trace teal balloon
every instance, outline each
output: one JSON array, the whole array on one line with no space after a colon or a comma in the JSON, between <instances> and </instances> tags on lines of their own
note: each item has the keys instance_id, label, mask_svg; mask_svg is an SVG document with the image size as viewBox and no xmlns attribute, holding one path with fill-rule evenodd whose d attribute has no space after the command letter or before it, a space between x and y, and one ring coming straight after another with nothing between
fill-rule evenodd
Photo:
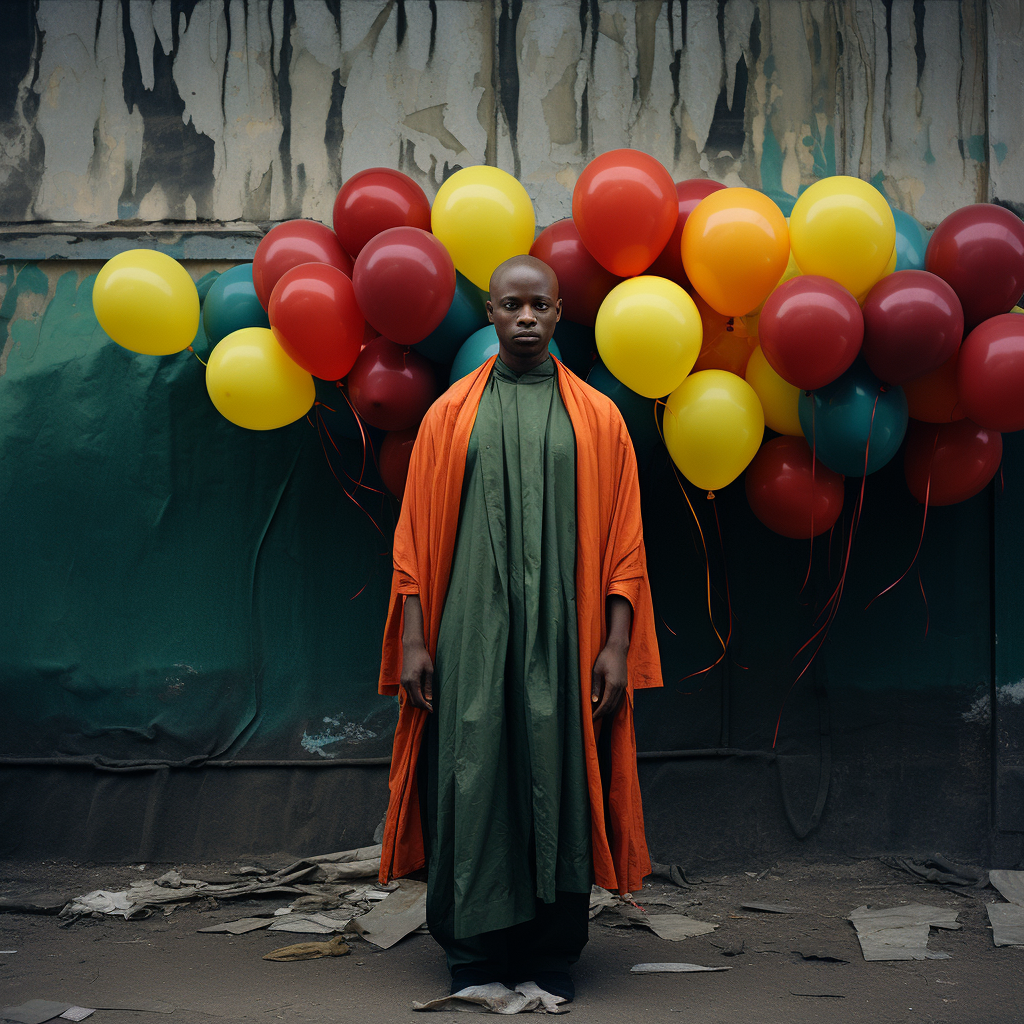
<instances>
[{"instance_id":1,"label":"teal balloon","mask_svg":"<svg viewBox=\"0 0 1024 1024\"><path fill-rule=\"evenodd\" d=\"M499 351L499 343L493 323L477 331L467 338L456 354L450 373L450 384L453 384L480 366ZM553 338L548 347L549 352L557 358L561 359L561 353Z\"/></svg>"},{"instance_id":2,"label":"teal balloon","mask_svg":"<svg viewBox=\"0 0 1024 1024\"><path fill-rule=\"evenodd\" d=\"M792 196L785 192L774 190L761 190L765 195L778 205L784 216L789 217L796 202L796 197Z\"/></svg>"},{"instance_id":3,"label":"teal balloon","mask_svg":"<svg viewBox=\"0 0 1024 1024\"><path fill-rule=\"evenodd\" d=\"M486 295L464 276L456 271L456 287L452 303L446 316L434 331L415 345L415 351L435 362L445 364L453 360L465 340L473 333L487 325L488 319L485 305Z\"/></svg>"},{"instance_id":4,"label":"teal balloon","mask_svg":"<svg viewBox=\"0 0 1024 1024\"><path fill-rule=\"evenodd\" d=\"M203 327L210 342L214 345L229 334L242 328L255 327L270 328L268 315L257 298L253 283L251 262L232 268L221 275L211 286L203 304Z\"/></svg>"},{"instance_id":5,"label":"teal balloon","mask_svg":"<svg viewBox=\"0 0 1024 1024\"><path fill-rule=\"evenodd\" d=\"M870 474L885 466L896 454L905 436L908 422L908 404L902 388L883 384L867 367L863 360L858 360L849 370L831 383L813 392L802 392L798 401L799 420L805 436L818 458L833 471L847 476L858 477L865 475L865 453L867 457L866 473Z\"/></svg>"},{"instance_id":6,"label":"teal balloon","mask_svg":"<svg viewBox=\"0 0 1024 1024\"><path fill-rule=\"evenodd\" d=\"M589 385L608 397L615 403L624 420L632 441L639 464L645 462L656 449L660 441L660 437L655 417L656 406L655 401L642 396L628 388L612 374L599 359L594 365L586 379Z\"/></svg>"},{"instance_id":7,"label":"teal balloon","mask_svg":"<svg viewBox=\"0 0 1024 1024\"><path fill-rule=\"evenodd\" d=\"M897 257L895 271L912 270L925 270L925 257L927 246L927 235L924 228L915 218L901 210L891 207L896 227L895 245Z\"/></svg>"},{"instance_id":8,"label":"teal balloon","mask_svg":"<svg viewBox=\"0 0 1024 1024\"><path fill-rule=\"evenodd\" d=\"M562 362L574 373L585 379L594 365L596 357L596 345L594 329L562 318L556 325L552 339L560 346Z\"/></svg>"}]
</instances>

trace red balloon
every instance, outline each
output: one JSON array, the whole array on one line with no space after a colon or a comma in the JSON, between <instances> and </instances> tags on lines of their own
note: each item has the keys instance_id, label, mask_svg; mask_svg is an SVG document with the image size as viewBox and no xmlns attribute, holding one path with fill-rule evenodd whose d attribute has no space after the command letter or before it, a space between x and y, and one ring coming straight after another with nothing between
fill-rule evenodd
<instances>
[{"instance_id":1,"label":"red balloon","mask_svg":"<svg viewBox=\"0 0 1024 1024\"><path fill-rule=\"evenodd\" d=\"M292 360L312 375L325 380L339 380L350 371L360 351L364 334L365 322L356 300L352 281L338 269L327 264L309 263L292 268L279 279L270 296L268 314L275 337Z\"/></svg>"},{"instance_id":2,"label":"red balloon","mask_svg":"<svg viewBox=\"0 0 1024 1024\"><path fill-rule=\"evenodd\" d=\"M681 238L686 219L701 200L716 191L726 188L725 185L713 180L696 178L682 181L675 185L678 202L678 212L676 224L668 242L660 254L646 271L650 274L665 277L689 289L690 284L683 265L681 250Z\"/></svg>"},{"instance_id":3,"label":"red balloon","mask_svg":"<svg viewBox=\"0 0 1024 1024\"><path fill-rule=\"evenodd\" d=\"M402 431L389 431L381 443L378 459L380 475L385 485L392 494L399 498L403 496L408 473L408 469L414 443L419 427L413 427Z\"/></svg>"},{"instance_id":4,"label":"red balloon","mask_svg":"<svg viewBox=\"0 0 1024 1024\"><path fill-rule=\"evenodd\" d=\"M935 423L947 423L964 418L964 413L959 404L956 382L959 350L940 367L923 376L908 382L902 386L908 405L908 413L911 418L921 421Z\"/></svg>"},{"instance_id":5,"label":"red balloon","mask_svg":"<svg viewBox=\"0 0 1024 1024\"><path fill-rule=\"evenodd\" d=\"M815 390L833 381L852 365L860 350L864 333L864 318L857 301L850 292L832 280L816 275L797 276L778 286L767 298L759 318L758 333L762 351L772 368L789 383L803 390Z\"/></svg>"},{"instance_id":6,"label":"red balloon","mask_svg":"<svg viewBox=\"0 0 1024 1024\"><path fill-rule=\"evenodd\" d=\"M863 306L864 330L862 353L870 369L883 382L899 385L937 369L957 352L962 340L964 322L962 306L951 286L934 274L917 270L904 270L887 275L871 289Z\"/></svg>"},{"instance_id":7,"label":"red balloon","mask_svg":"<svg viewBox=\"0 0 1024 1024\"><path fill-rule=\"evenodd\" d=\"M957 369L957 388L960 404L966 416L987 429L1006 432L1024 429L1024 317L1018 314L1006 313L987 320L973 330L964 341L959 354Z\"/></svg>"},{"instance_id":8,"label":"red balloon","mask_svg":"<svg viewBox=\"0 0 1024 1024\"><path fill-rule=\"evenodd\" d=\"M620 149L607 152L590 161L576 182L572 203L573 220L587 249L604 268L621 277L635 276L646 270L665 247L676 223L678 203L674 182L666 169L654 158L637 150Z\"/></svg>"},{"instance_id":9,"label":"red balloon","mask_svg":"<svg viewBox=\"0 0 1024 1024\"><path fill-rule=\"evenodd\" d=\"M939 425L911 421L908 428L904 458L905 475L910 492L920 502L932 505L948 505L963 501L980 492L994 477L1002 458L1002 437L999 432L986 430L966 418L956 422Z\"/></svg>"},{"instance_id":10,"label":"red balloon","mask_svg":"<svg viewBox=\"0 0 1024 1024\"><path fill-rule=\"evenodd\" d=\"M324 225L311 220L294 220L275 225L264 237L257 246L253 261L253 282L257 296L262 306L267 309L273 288L284 273L296 266L308 263L325 263L333 266L351 278L353 264L332 230Z\"/></svg>"},{"instance_id":11,"label":"red balloon","mask_svg":"<svg viewBox=\"0 0 1024 1024\"><path fill-rule=\"evenodd\" d=\"M423 190L412 178L396 170L378 167L359 172L347 180L338 192L333 209L333 223L335 232L345 250L355 259L370 238L391 227L409 226L431 231L431 207Z\"/></svg>"},{"instance_id":12,"label":"red balloon","mask_svg":"<svg viewBox=\"0 0 1024 1024\"><path fill-rule=\"evenodd\" d=\"M747 468L745 476L746 495L751 508L759 520L776 533L795 539L809 539L832 528L842 511L844 496L843 477L814 458L805 438L781 436L764 443Z\"/></svg>"},{"instance_id":13,"label":"red balloon","mask_svg":"<svg viewBox=\"0 0 1024 1024\"><path fill-rule=\"evenodd\" d=\"M970 331L983 321L993 316L1009 312L1024 292L1024 223L1010 211L993 204L984 203L967 206L947 216L936 228L929 241L926 252L925 269L949 283L962 303L966 330Z\"/></svg>"},{"instance_id":14,"label":"red balloon","mask_svg":"<svg viewBox=\"0 0 1024 1024\"><path fill-rule=\"evenodd\" d=\"M357 413L369 424L383 430L403 430L416 426L439 393L433 365L424 357L383 337L377 337L363 348L347 378L349 397Z\"/></svg>"},{"instance_id":15,"label":"red balloon","mask_svg":"<svg viewBox=\"0 0 1024 1024\"><path fill-rule=\"evenodd\" d=\"M539 234L530 250L530 255L544 262L555 272L559 285L559 292L563 304L562 315L565 319L593 327L601 303L610 290L623 280L604 268L590 253L584 245L574 222L569 218L553 223Z\"/></svg>"},{"instance_id":16,"label":"red balloon","mask_svg":"<svg viewBox=\"0 0 1024 1024\"><path fill-rule=\"evenodd\" d=\"M445 246L430 233L415 227L394 227L375 235L363 248L356 260L353 276L356 297L366 318L381 334L400 345L411 345L424 339L442 322L450 308L455 294L456 281L454 264Z\"/></svg>"}]
</instances>

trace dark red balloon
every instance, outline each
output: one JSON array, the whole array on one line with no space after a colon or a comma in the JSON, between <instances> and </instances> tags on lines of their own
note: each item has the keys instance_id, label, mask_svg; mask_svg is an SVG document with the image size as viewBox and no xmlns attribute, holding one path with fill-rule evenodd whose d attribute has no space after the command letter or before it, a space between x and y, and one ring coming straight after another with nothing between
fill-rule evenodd
<instances>
[{"instance_id":1,"label":"dark red balloon","mask_svg":"<svg viewBox=\"0 0 1024 1024\"><path fill-rule=\"evenodd\" d=\"M383 337L377 337L364 346L347 378L348 393L355 411L370 425L388 431L403 430L416 426L439 393L432 363L422 356Z\"/></svg>"},{"instance_id":2,"label":"dark red balloon","mask_svg":"<svg viewBox=\"0 0 1024 1024\"><path fill-rule=\"evenodd\" d=\"M610 290L623 280L604 268L588 251L571 219L564 219L554 223L537 235L529 254L550 266L558 278L560 295L563 303L562 318L593 327L601 303Z\"/></svg>"},{"instance_id":3,"label":"dark red balloon","mask_svg":"<svg viewBox=\"0 0 1024 1024\"><path fill-rule=\"evenodd\" d=\"M347 276L352 277L353 263L332 230L324 225L310 220L293 220L275 226L266 234L257 247L253 261L253 282L259 302L267 309L273 288L284 273L296 266L307 263L324 263L335 267Z\"/></svg>"},{"instance_id":4,"label":"dark red balloon","mask_svg":"<svg viewBox=\"0 0 1024 1024\"><path fill-rule=\"evenodd\" d=\"M905 476L911 493L920 502L932 505L949 505L963 501L980 492L993 478L999 467L1002 455L1002 437L999 432L986 430L967 418L941 425L910 421L906 437L904 459Z\"/></svg>"},{"instance_id":5,"label":"dark red balloon","mask_svg":"<svg viewBox=\"0 0 1024 1024\"><path fill-rule=\"evenodd\" d=\"M968 418L991 430L1006 432L1024 429L1024 315L1007 313L986 320L972 331L963 342L957 363L957 390L961 407Z\"/></svg>"},{"instance_id":6,"label":"dark red balloon","mask_svg":"<svg viewBox=\"0 0 1024 1024\"><path fill-rule=\"evenodd\" d=\"M667 278L686 288L691 287L683 265L681 250L681 238L686 219L701 200L716 191L726 188L724 184L708 179L686 179L675 184L678 202L678 214L676 224L668 242L660 254L646 271L646 273Z\"/></svg>"},{"instance_id":7,"label":"dark red balloon","mask_svg":"<svg viewBox=\"0 0 1024 1024\"><path fill-rule=\"evenodd\" d=\"M967 206L947 216L937 227L929 240L926 252L925 269L949 283L962 303L966 330L970 331L984 320L1009 311L1024 292L1024 222L1008 210L993 204L984 203Z\"/></svg>"},{"instance_id":8,"label":"dark red balloon","mask_svg":"<svg viewBox=\"0 0 1024 1024\"><path fill-rule=\"evenodd\" d=\"M326 380L338 380L349 373L360 351L364 334L365 322L356 300L352 281L338 269L327 264L309 263L292 268L279 279L271 294L268 311L271 327L282 348L300 366L314 376Z\"/></svg>"},{"instance_id":9,"label":"dark red balloon","mask_svg":"<svg viewBox=\"0 0 1024 1024\"><path fill-rule=\"evenodd\" d=\"M908 413L911 418L929 423L947 423L964 418L964 411L960 408L957 387L957 369L959 350L941 366L925 375L901 385L908 403Z\"/></svg>"},{"instance_id":10,"label":"dark red balloon","mask_svg":"<svg viewBox=\"0 0 1024 1024\"><path fill-rule=\"evenodd\" d=\"M900 385L935 370L955 354L962 340L964 323L962 305L950 285L934 274L917 270L904 270L887 275L873 287L863 305L864 335L861 351L871 371L885 383Z\"/></svg>"},{"instance_id":11,"label":"dark red balloon","mask_svg":"<svg viewBox=\"0 0 1024 1024\"><path fill-rule=\"evenodd\" d=\"M797 276L782 284L767 297L759 319L758 333L762 351L772 368L789 383L803 390L815 390L833 381L851 366L860 351L864 332L864 320L860 307L852 294L833 280L814 275Z\"/></svg>"},{"instance_id":12,"label":"dark red balloon","mask_svg":"<svg viewBox=\"0 0 1024 1024\"><path fill-rule=\"evenodd\" d=\"M382 335L401 345L411 345L424 339L442 322L454 299L456 281L454 264L445 246L429 232L413 227L395 227L377 234L363 248L356 260L353 277L356 296L366 318Z\"/></svg>"},{"instance_id":13,"label":"dark red balloon","mask_svg":"<svg viewBox=\"0 0 1024 1024\"><path fill-rule=\"evenodd\" d=\"M631 149L620 149L604 153L589 162L577 180L573 193L572 208L573 219L584 245L600 264L613 274L622 277L634 276L644 272L664 249L676 224L678 203L674 183L669 173L659 161L645 153Z\"/></svg>"},{"instance_id":14,"label":"dark red balloon","mask_svg":"<svg viewBox=\"0 0 1024 1024\"><path fill-rule=\"evenodd\" d=\"M408 468L418 428L413 427L402 431L392 431L386 434L381 444L378 459L379 470L382 480L389 491L399 499L403 496L408 473Z\"/></svg>"},{"instance_id":15,"label":"dark red balloon","mask_svg":"<svg viewBox=\"0 0 1024 1024\"><path fill-rule=\"evenodd\" d=\"M345 250L355 259L370 239L381 232L394 227L409 226L431 231L431 207L423 190L412 178L396 170L378 167L356 173L343 184L336 198L333 209L333 223L335 232Z\"/></svg>"},{"instance_id":16,"label":"dark red balloon","mask_svg":"<svg viewBox=\"0 0 1024 1024\"><path fill-rule=\"evenodd\" d=\"M805 438L781 436L765 442L746 469L745 480L746 495L751 508L759 520L776 533L795 539L809 539L832 528L842 511L844 496L843 476L830 470L819 460L815 460Z\"/></svg>"}]
</instances>

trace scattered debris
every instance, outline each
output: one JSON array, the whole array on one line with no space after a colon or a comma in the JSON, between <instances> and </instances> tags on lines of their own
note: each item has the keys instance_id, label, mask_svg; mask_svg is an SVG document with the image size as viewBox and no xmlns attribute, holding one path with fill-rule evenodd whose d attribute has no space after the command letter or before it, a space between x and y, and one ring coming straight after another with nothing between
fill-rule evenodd
<instances>
[{"instance_id":1,"label":"scattered debris","mask_svg":"<svg viewBox=\"0 0 1024 1024\"><path fill-rule=\"evenodd\" d=\"M353 918L348 922L347 930L358 934L381 949L386 949L426 924L426 883L404 878L393 893L363 916Z\"/></svg>"},{"instance_id":2,"label":"scattered debris","mask_svg":"<svg viewBox=\"0 0 1024 1024\"><path fill-rule=\"evenodd\" d=\"M989 873L976 867L957 865L938 853L930 857L919 858L896 856L883 856L879 858L882 863L894 869L904 871L920 879L944 885L965 886L983 889L989 884Z\"/></svg>"},{"instance_id":3,"label":"scattered debris","mask_svg":"<svg viewBox=\"0 0 1024 1024\"><path fill-rule=\"evenodd\" d=\"M668 963L644 963L633 965L630 973L680 973L703 972L716 972L732 970L732 968L723 966L711 967L687 963Z\"/></svg>"},{"instance_id":4,"label":"scattered debris","mask_svg":"<svg viewBox=\"0 0 1024 1024\"><path fill-rule=\"evenodd\" d=\"M792 950L793 954L799 956L806 962L838 964L846 964L850 961L829 954L818 952L806 952L799 950Z\"/></svg>"},{"instance_id":5,"label":"scattered debris","mask_svg":"<svg viewBox=\"0 0 1024 1024\"><path fill-rule=\"evenodd\" d=\"M963 927L956 921L959 912L920 904L910 904L905 906L870 910L864 906L851 912L848 918L856 928L865 961L947 959L949 954L927 950L929 927L957 930Z\"/></svg>"},{"instance_id":6,"label":"scattered debris","mask_svg":"<svg viewBox=\"0 0 1024 1024\"><path fill-rule=\"evenodd\" d=\"M1024 871L1017 871L1001 869L989 871L989 882L1008 902L1024 907Z\"/></svg>"},{"instance_id":7,"label":"scattered debris","mask_svg":"<svg viewBox=\"0 0 1024 1024\"><path fill-rule=\"evenodd\" d=\"M845 995L836 993L814 992L803 992L791 991L790 995L799 997L820 998L830 998L841 999L845 998Z\"/></svg>"},{"instance_id":8,"label":"scattered debris","mask_svg":"<svg viewBox=\"0 0 1024 1024\"><path fill-rule=\"evenodd\" d=\"M787 903L760 903L746 902L741 904L741 909L761 911L763 912L781 914L791 914L805 912L805 908Z\"/></svg>"},{"instance_id":9,"label":"scattered debris","mask_svg":"<svg viewBox=\"0 0 1024 1024\"><path fill-rule=\"evenodd\" d=\"M0 912L40 914L57 914L68 903L68 896L63 893L42 892L35 890L12 896L0 897Z\"/></svg>"},{"instance_id":10,"label":"scattered debris","mask_svg":"<svg viewBox=\"0 0 1024 1024\"><path fill-rule=\"evenodd\" d=\"M662 878L679 887L684 888L689 888L697 883L693 880L688 879L684 870L681 866L675 865L670 865L652 862L652 869L651 873L653 877Z\"/></svg>"},{"instance_id":11,"label":"scattered debris","mask_svg":"<svg viewBox=\"0 0 1024 1024\"><path fill-rule=\"evenodd\" d=\"M989 920L992 927L994 945L998 947L1007 946L1024 946L1024 907L1014 903L987 904Z\"/></svg>"},{"instance_id":12,"label":"scattered debris","mask_svg":"<svg viewBox=\"0 0 1024 1024\"><path fill-rule=\"evenodd\" d=\"M294 944L274 950L263 956L264 960L283 962L288 962L346 955L350 952L350 947L339 935L327 942L307 942Z\"/></svg>"},{"instance_id":13,"label":"scattered debris","mask_svg":"<svg viewBox=\"0 0 1024 1024\"><path fill-rule=\"evenodd\" d=\"M526 1012L567 1013L569 1008L561 1006L565 1001L562 997L552 995L531 982L521 983L512 991L499 982L466 988L455 995L446 996L423 1003L413 1002L412 1009L419 1011L461 1010L478 1012L482 1010L505 1015Z\"/></svg>"}]
</instances>

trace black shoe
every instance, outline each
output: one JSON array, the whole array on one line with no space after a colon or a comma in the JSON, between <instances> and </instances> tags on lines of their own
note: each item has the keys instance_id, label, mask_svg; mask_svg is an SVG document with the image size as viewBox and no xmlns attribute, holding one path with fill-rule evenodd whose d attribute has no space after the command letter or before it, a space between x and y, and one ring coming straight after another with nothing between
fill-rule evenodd
<instances>
[{"instance_id":1,"label":"black shoe","mask_svg":"<svg viewBox=\"0 0 1024 1024\"><path fill-rule=\"evenodd\" d=\"M552 995L562 997L567 1003L573 1001L575 994L575 988L570 973L561 971L543 971L533 973L527 980L532 981L542 989Z\"/></svg>"},{"instance_id":2,"label":"black shoe","mask_svg":"<svg viewBox=\"0 0 1024 1024\"><path fill-rule=\"evenodd\" d=\"M455 995L468 988L492 983L501 980L500 973L493 969L469 966L462 966L452 969L452 980L450 988L450 995Z\"/></svg>"}]
</instances>

